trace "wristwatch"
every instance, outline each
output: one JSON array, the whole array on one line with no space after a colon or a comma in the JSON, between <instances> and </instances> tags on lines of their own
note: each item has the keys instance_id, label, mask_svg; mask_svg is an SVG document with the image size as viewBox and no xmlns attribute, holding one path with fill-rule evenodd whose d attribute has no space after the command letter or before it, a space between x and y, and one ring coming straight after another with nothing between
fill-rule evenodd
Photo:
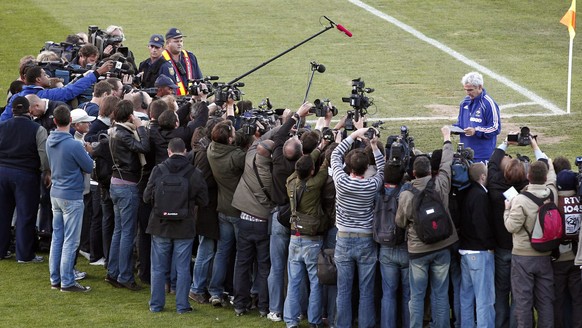
<instances>
[{"instance_id":1,"label":"wristwatch","mask_svg":"<svg viewBox=\"0 0 582 328\"><path fill-rule=\"evenodd\" d=\"M301 118L300 117L298 113L294 113L292 117L298 122L299 122Z\"/></svg>"}]
</instances>

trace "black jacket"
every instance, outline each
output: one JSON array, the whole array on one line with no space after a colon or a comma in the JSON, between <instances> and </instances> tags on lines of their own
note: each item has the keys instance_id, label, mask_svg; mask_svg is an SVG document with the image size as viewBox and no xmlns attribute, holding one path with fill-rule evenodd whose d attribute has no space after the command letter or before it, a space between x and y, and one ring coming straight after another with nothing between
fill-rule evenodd
<instances>
[{"instance_id":1,"label":"black jacket","mask_svg":"<svg viewBox=\"0 0 582 328\"><path fill-rule=\"evenodd\" d=\"M461 207L460 230L460 249L467 250L493 250L496 244L491 223L489 200L487 193L483 187L479 183L472 182L470 187L466 194L465 200Z\"/></svg>"},{"instance_id":2,"label":"black jacket","mask_svg":"<svg viewBox=\"0 0 582 328\"><path fill-rule=\"evenodd\" d=\"M273 166L272 171L273 180L272 195L272 200L278 205L283 205L288 203L289 199L287 195L286 180L295 170L295 161L289 161L283 154L283 146L285 142L289 137L289 133L291 129L296 122L293 118L289 118L279 129L273 136L274 146L272 157Z\"/></svg>"},{"instance_id":3,"label":"black jacket","mask_svg":"<svg viewBox=\"0 0 582 328\"><path fill-rule=\"evenodd\" d=\"M193 239L196 235L196 220L195 209L196 205L205 207L208 203L208 192L207 187L201 172L197 169L190 175L189 182L189 189L183 191L188 193L189 197L189 207L191 215L182 220L170 220L157 217L154 211L151 212L146 233L166 238L177 239ZM147 203L155 204L154 194L156 186L159 184L162 173L157 165L152 172L143 196L143 201ZM189 160L185 156L179 155L174 155L163 162L171 172L177 172L186 166L191 164Z\"/></svg>"},{"instance_id":4,"label":"black jacket","mask_svg":"<svg viewBox=\"0 0 582 328\"><path fill-rule=\"evenodd\" d=\"M504 174L500 166L501 162L505 155L505 153L502 149L496 148L490 158L488 164L488 175L487 186L490 203L490 213L496 241L496 246L503 249L509 250L513 249L512 234L508 232L504 224L505 198L502 193L512 186L505 181ZM529 183L525 180L513 186L517 190L520 191Z\"/></svg>"},{"instance_id":5,"label":"black jacket","mask_svg":"<svg viewBox=\"0 0 582 328\"><path fill-rule=\"evenodd\" d=\"M210 142L206 137L205 137L193 146L193 148L189 155L194 166L200 170L208 188L208 195L209 201L207 206L200 206L198 207L196 228L197 234L213 239L218 240L219 238L219 230L217 206L218 191L218 187L211 170L207 155L207 148Z\"/></svg>"},{"instance_id":6,"label":"black jacket","mask_svg":"<svg viewBox=\"0 0 582 328\"><path fill-rule=\"evenodd\" d=\"M142 167L138 153L147 153L150 149L149 137L146 128L141 126L136 129L140 138L139 141L134 138L133 132L118 124L115 124L110 134L109 144L114 163L112 176L124 180L139 183L142 173Z\"/></svg>"}]
</instances>

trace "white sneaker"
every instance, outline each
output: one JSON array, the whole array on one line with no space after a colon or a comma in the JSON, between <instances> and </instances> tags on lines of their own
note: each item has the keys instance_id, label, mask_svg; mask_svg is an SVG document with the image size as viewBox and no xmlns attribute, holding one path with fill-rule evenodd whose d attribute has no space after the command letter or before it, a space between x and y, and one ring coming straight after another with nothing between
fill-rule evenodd
<instances>
[{"instance_id":1,"label":"white sneaker","mask_svg":"<svg viewBox=\"0 0 582 328\"><path fill-rule=\"evenodd\" d=\"M96 261L88 263L91 265L98 266L104 266L105 264L105 258L102 257L102 258Z\"/></svg>"},{"instance_id":2,"label":"white sneaker","mask_svg":"<svg viewBox=\"0 0 582 328\"><path fill-rule=\"evenodd\" d=\"M281 313L271 312L270 311L267 315L267 319L268 319L274 322L278 322L282 321L282 318Z\"/></svg>"},{"instance_id":3,"label":"white sneaker","mask_svg":"<svg viewBox=\"0 0 582 328\"><path fill-rule=\"evenodd\" d=\"M90 254L87 252L85 252L81 250L79 250L79 254L88 260L90 260Z\"/></svg>"},{"instance_id":4,"label":"white sneaker","mask_svg":"<svg viewBox=\"0 0 582 328\"><path fill-rule=\"evenodd\" d=\"M74 276L76 281L84 279L86 276L87 275L86 272L82 272L75 269L74 270Z\"/></svg>"}]
</instances>

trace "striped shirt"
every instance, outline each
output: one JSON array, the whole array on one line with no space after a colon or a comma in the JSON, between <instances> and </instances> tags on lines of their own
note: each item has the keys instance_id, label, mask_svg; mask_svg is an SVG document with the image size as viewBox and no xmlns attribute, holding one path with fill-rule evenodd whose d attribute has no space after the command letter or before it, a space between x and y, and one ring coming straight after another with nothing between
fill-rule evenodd
<instances>
[{"instance_id":1,"label":"striped shirt","mask_svg":"<svg viewBox=\"0 0 582 328\"><path fill-rule=\"evenodd\" d=\"M353 137L349 136L343 140L333 152L331 158L332 176L335 184L336 192L336 223L338 231L351 232L360 232L367 233L372 232L372 226L374 202L377 191L383 186L383 176L385 160L380 150L376 149L374 153L377 169L377 173L369 178L352 177L343 171L343 157L354 141Z\"/></svg>"}]
</instances>

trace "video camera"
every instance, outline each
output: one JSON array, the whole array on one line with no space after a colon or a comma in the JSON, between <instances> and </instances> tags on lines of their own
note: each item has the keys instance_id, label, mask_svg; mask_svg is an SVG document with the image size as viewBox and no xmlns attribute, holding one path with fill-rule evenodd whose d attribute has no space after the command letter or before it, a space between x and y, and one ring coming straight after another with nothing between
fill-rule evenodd
<instances>
[{"instance_id":1,"label":"video camera","mask_svg":"<svg viewBox=\"0 0 582 328\"><path fill-rule=\"evenodd\" d=\"M337 132L337 130L332 129L328 127L323 127L322 130L322 139L323 139L331 143L335 141L335 135Z\"/></svg>"},{"instance_id":2,"label":"video camera","mask_svg":"<svg viewBox=\"0 0 582 328\"><path fill-rule=\"evenodd\" d=\"M276 119L274 111L269 109L252 109L252 110L244 112L241 118L241 127L244 134L249 135L253 135L258 131L261 136L272 128L271 127L275 125ZM257 125L259 122L261 126Z\"/></svg>"},{"instance_id":3,"label":"video camera","mask_svg":"<svg viewBox=\"0 0 582 328\"><path fill-rule=\"evenodd\" d=\"M244 82L238 82L231 84L216 82L213 85L215 97L215 103L219 106L221 106L228 101L229 98L235 101L240 101L243 94L245 94L238 88L244 86Z\"/></svg>"},{"instance_id":4,"label":"video camera","mask_svg":"<svg viewBox=\"0 0 582 328\"><path fill-rule=\"evenodd\" d=\"M387 164L393 166L399 166L404 168L408 167L410 161L411 155L413 155L414 142L414 138L409 135L409 131L407 126L401 126L400 131L400 135L392 135L387 138L386 147L387 160Z\"/></svg>"},{"instance_id":5,"label":"video camera","mask_svg":"<svg viewBox=\"0 0 582 328\"><path fill-rule=\"evenodd\" d=\"M338 113L338 109L334 106L329 106L330 100L326 98L322 100L318 99L317 98L314 102L314 106L310 108L309 113L315 113L316 117L325 117L328 111L332 111L332 116L336 116Z\"/></svg>"},{"instance_id":6,"label":"video camera","mask_svg":"<svg viewBox=\"0 0 582 328\"><path fill-rule=\"evenodd\" d=\"M373 104L373 100L366 96L366 94L374 92L374 88L365 88L365 82L361 78L357 78L352 80L352 86L351 95L348 97L343 97L342 101L350 104L350 105L354 110L354 117L357 122L361 118L359 117L367 114L367 108Z\"/></svg>"},{"instance_id":7,"label":"video camera","mask_svg":"<svg viewBox=\"0 0 582 328\"><path fill-rule=\"evenodd\" d=\"M525 126L520 128L520 132L518 133L512 134L508 134L507 137L507 141L510 142L517 142L518 146L527 146L531 144L531 138L537 138L537 135L531 135L530 130L527 126Z\"/></svg>"},{"instance_id":8,"label":"video camera","mask_svg":"<svg viewBox=\"0 0 582 328\"><path fill-rule=\"evenodd\" d=\"M108 35L105 31L101 30L98 26L94 25L88 25L88 32L89 42L97 47L99 51L100 57L103 57L103 51L106 47L110 45L112 46L117 43L121 43L123 40L123 36L112 36ZM112 54L116 52L119 53L125 57L129 57L129 51L127 47L115 47L114 45Z\"/></svg>"},{"instance_id":9,"label":"video camera","mask_svg":"<svg viewBox=\"0 0 582 328\"><path fill-rule=\"evenodd\" d=\"M370 140L374 138L376 135L380 138L380 132L379 130L381 125L385 123L382 121L376 121L378 122L374 122L372 125L364 135L366 138Z\"/></svg>"},{"instance_id":10,"label":"video camera","mask_svg":"<svg viewBox=\"0 0 582 328\"><path fill-rule=\"evenodd\" d=\"M217 76L206 76L205 78L199 79L188 80L188 86L189 84L188 91L189 95L195 96L199 96L201 94L199 93L208 94L213 91L213 85L210 81L218 80L220 78ZM207 88L206 89L202 89L200 85L205 84Z\"/></svg>"},{"instance_id":11,"label":"video camera","mask_svg":"<svg viewBox=\"0 0 582 328\"><path fill-rule=\"evenodd\" d=\"M46 41L44 47L39 52L46 51L52 51L67 62L71 62L76 56L78 52L81 47L81 45L74 44L65 42L56 43L52 41Z\"/></svg>"},{"instance_id":12,"label":"video camera","mask_svg":"<svg viewBox=\"0 0 582 328\"><path fill-rule=\"evenodd\" d=\"M575 164L578 168L578 176L577 174L578 180L578 195L582 196L582 156L578 156L575 160Z\"/></svg>"}]
</instances>

